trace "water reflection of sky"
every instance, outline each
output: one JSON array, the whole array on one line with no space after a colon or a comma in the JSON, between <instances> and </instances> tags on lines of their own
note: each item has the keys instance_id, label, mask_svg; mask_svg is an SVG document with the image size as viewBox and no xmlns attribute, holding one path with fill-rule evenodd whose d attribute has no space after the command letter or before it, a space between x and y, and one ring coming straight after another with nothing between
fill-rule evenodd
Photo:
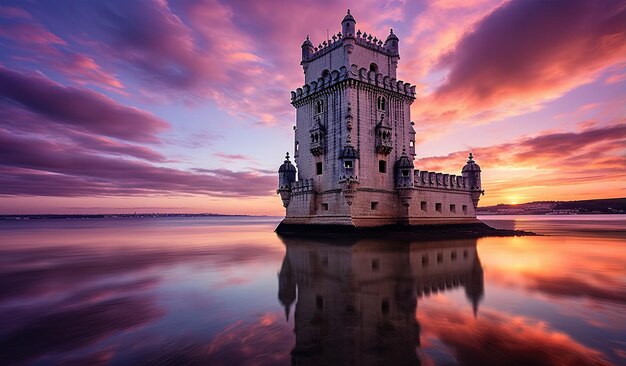
<instances>
[{"instance_id":1,"label":"water reflection of sky","mask_svg":"<svg viewBox=\"0 0 626 366\"><path fill-rule=\"evenodd\" d=\"M277 237L272 231L278 218L181 218L13 221L0 223L0 364L127 365L229 365L320 364L320 360L337 364L463 364L499 365L505 363L556 365L625 364L626 358L626 248L624 216L586 217L486 217L492 225L544 232L550 236L484 239L425 243L369 240L334 245L316 240ZM283 304L291 297L289 322Z\"/></svg>"}]
</instances>

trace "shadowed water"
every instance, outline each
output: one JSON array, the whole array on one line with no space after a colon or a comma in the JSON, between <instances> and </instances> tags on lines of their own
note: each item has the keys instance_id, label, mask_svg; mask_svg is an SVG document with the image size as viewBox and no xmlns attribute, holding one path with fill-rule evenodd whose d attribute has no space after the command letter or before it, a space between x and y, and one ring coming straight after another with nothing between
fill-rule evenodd
<instances>
[{"instance_id":1,"label":"shadowed water","mask_svg":"<svg viewBox=\"0 0 626 366\"><path fill-rule=\"evenodd\" d=\"M0 365L532 365L626 365L626 216L487 216L482 219L494 227L535 231L548 236L451 240L427 242L395 239L326 240L277 236L273 231L280 218L144 218L0 221Z\"/></svg>"}]
</instances>

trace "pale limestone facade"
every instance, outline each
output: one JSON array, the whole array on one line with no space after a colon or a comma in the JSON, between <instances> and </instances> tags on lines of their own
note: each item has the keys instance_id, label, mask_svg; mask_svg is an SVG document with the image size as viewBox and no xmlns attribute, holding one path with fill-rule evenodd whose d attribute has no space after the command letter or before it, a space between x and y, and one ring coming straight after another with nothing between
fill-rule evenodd
<instances>
[{"instance_id":1,"label":"pale limestone facade","mask_svg":"<svg viewBox=\"0 0 626 366\"><path fill-rule=\"evenodd\" d=\"M415 134L409 108L416 98L416 87L395 78L399 59L399 38L391 31L385 42L356 29L356 21L348 11L342 22L342 31L315 48L308 37L302 45L302 65L305 76L305 85L291 92L291 103L296 109L296 125L294 129L294 153L295 167L287 158L279 170L279 193L287 210L283 224L327 224L366 227L400 224L418 225L422 224L477 223L475 209L482 192L479 167L471 157L459 175L415 170Z\"/></svg>"}]
</instances>

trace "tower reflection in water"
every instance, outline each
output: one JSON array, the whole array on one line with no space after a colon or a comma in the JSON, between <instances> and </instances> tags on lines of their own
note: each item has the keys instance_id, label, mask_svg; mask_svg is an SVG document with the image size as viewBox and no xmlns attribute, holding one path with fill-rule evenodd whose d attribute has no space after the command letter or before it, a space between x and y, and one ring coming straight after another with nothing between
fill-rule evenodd
<instances>
[{"instance_id":1,"label":"tower reflection in water","mask_svg":"<svg viewBox=\"0 0 626 366\"><path fill-rule=\"evenodd\" d=\"M478 311L478 305L484 294L483 271L476 249L476 239L431 242L387 241L380 239L367 239L331 244L327 241L306 238L282 237L287 250L279 274L279 300L284 305L287 318L294 303L295 330L296 340L292 355L292 365L420 365L416 350L420 343L420 326L415 317L418 300L433 294L462 286L476 316Z\"/></svg>"}]
</instances>

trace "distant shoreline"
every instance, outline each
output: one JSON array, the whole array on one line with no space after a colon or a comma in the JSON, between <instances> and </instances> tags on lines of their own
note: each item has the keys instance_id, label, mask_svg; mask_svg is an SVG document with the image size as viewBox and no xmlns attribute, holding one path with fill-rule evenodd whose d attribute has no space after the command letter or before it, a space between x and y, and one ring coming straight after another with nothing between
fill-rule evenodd
<instances>
[{"instance_id":1,"label":"distant shoreline","mask_svg":"<svg viewBox=\"0 0 626 366\"><path fill-rule=\"evenodd\" d=\"M0 220L27 220L50 219L95 219L118 218L170 218L181 217L185 218L202 217L269 217L266 215L250 215L240 214L234 215L226 214L204 213L195 214L175 213L137 213L135 214L22 214L0 215Z\"/></svg>"},{"instance_id":2,"label":"distant shoreline","mask_svg":"<svg viewBox=\"0 0 626 366\"><path fill-rule=\"evenodd\" d=\"M538 201L519 204L500 204L492 206L485 206L477 208L477 214L482 215L577 215L586 214L590 215L605 214L626 214L626 198L612 198L610 199L600 199L576 201Z\"/></svg>"},{"instance_id":3,"label":"distant shoreline","mask_svg":"<svg viewBox=\"0 0 626 366\"><path fill-rule=\"evenodd\" d=\"M609 213L605 212L596 212L574 213L534 213L530 212L526 213L503 213L483 212L477 211L476 214L478 216L570 216L593 215L625 215L625 212L613 212Z\"/></svg>"},{"instance_id":4,"label":"distant shoreline","mask_svg":"<svg viewBox=\"0 0 626 366\"><path fill-rule=\"evenodd\" d=\"M279 217L281 216L263 215L227 214L204 213L196 214L160 213L149 213L141 214L136 214L27 214L21 215L17 214L5 215L0 215L0 221L18 220L34 220L57 219L88 219L137 218L190 218L213 217ZM604 213L600 212L590 213L504 213L482 212L478 211L476 216L571 216L594 215L624 215L624 213Z\"/></svg>"}]
</instances>

